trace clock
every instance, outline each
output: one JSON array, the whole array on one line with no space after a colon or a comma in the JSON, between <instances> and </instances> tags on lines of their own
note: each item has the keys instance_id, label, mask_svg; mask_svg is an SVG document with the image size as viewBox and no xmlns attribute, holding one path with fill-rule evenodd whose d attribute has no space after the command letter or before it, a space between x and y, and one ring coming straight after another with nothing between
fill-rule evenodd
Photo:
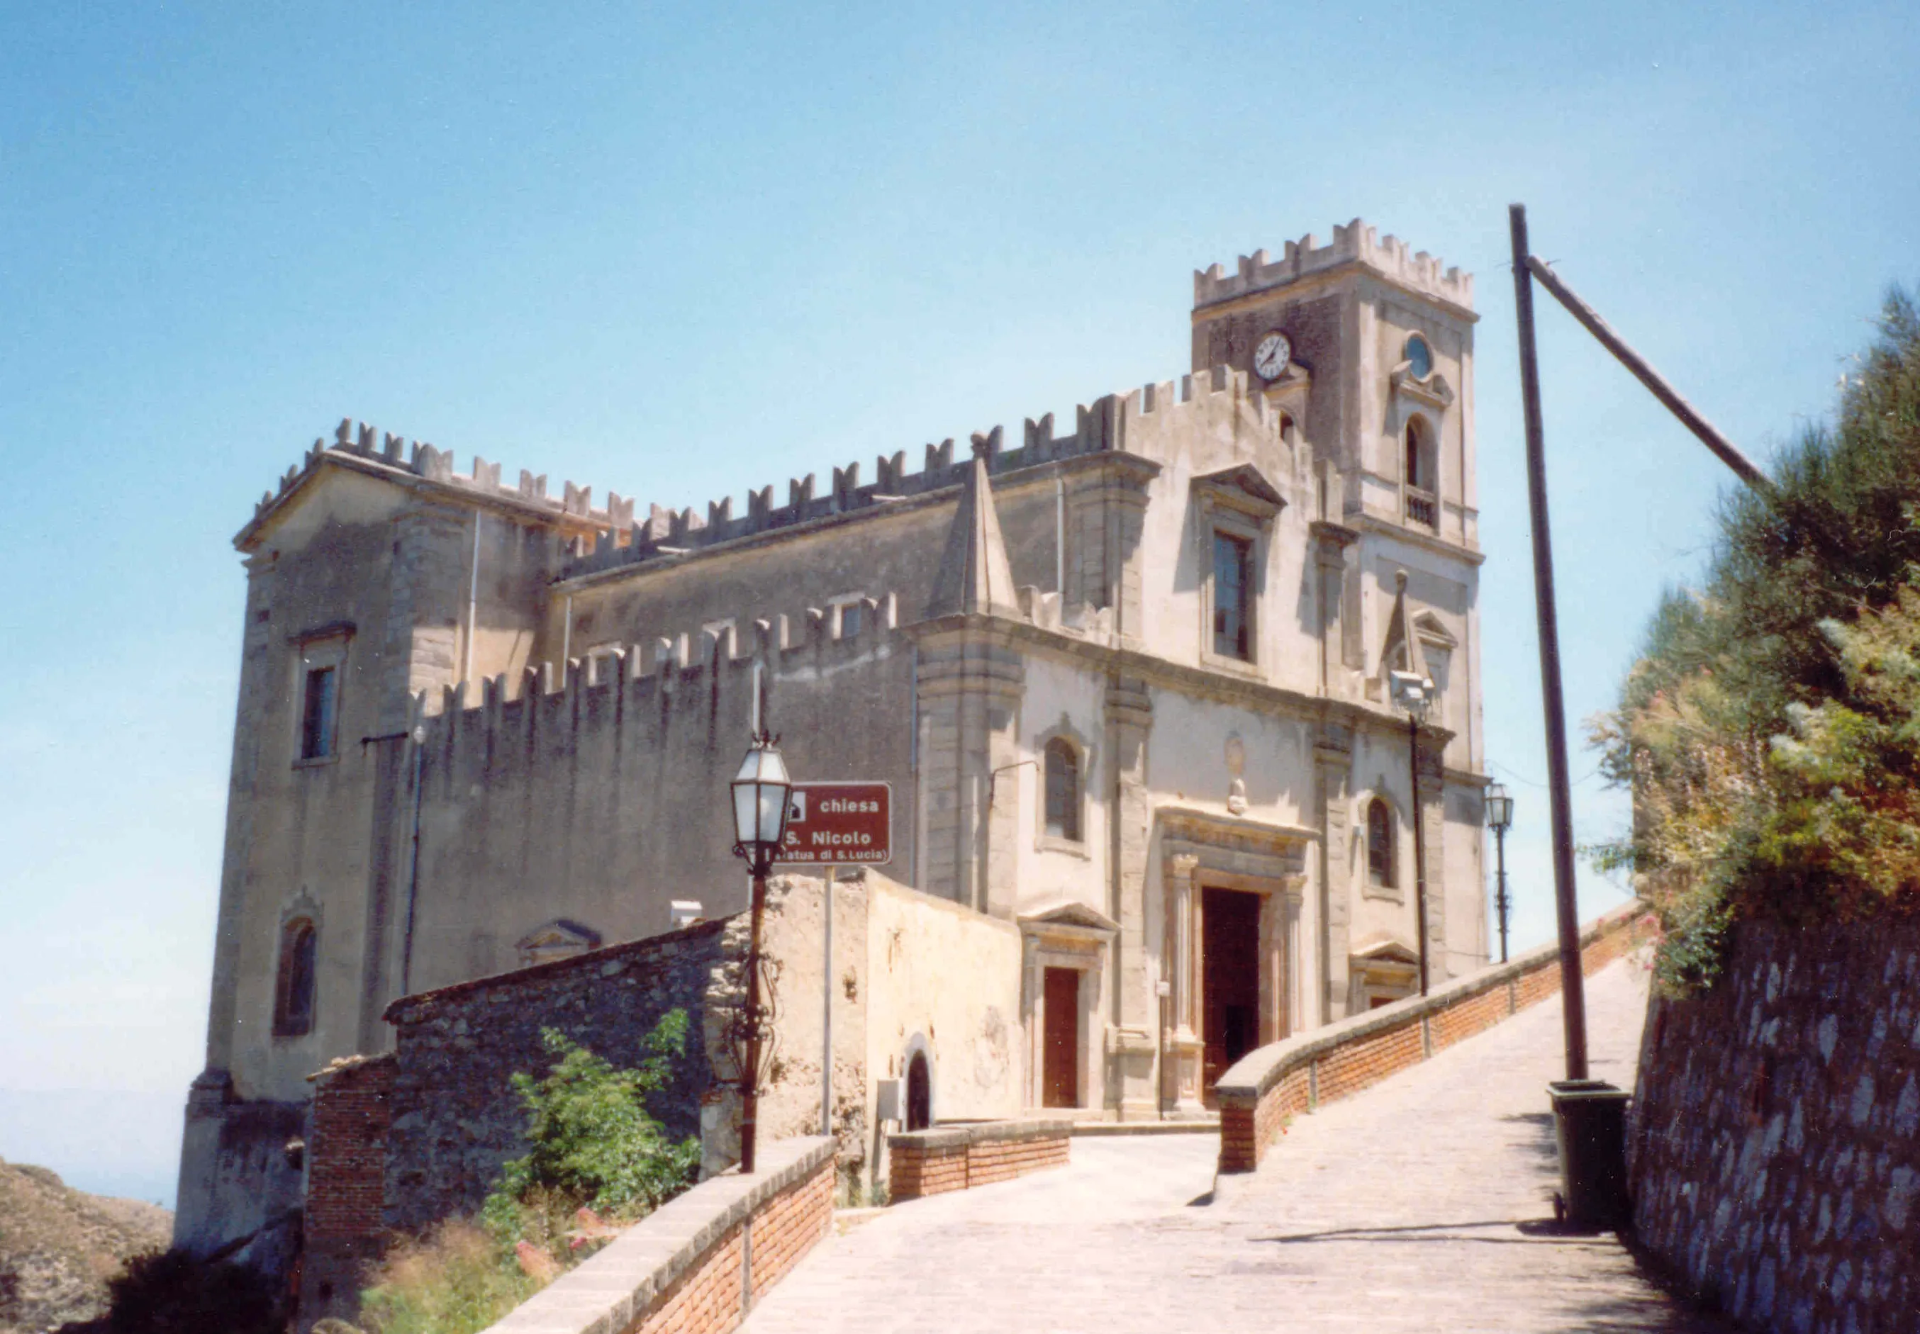
<instances>
[{"instance_id":1,"label":"clock","mask_svg":"<svg viewBox=\"0 0 1920 1334\"><path fill-rule=\"evenodd\" d=\"M1278 377L1290 363L1291 353L1291 342L1287 335L1278 331L1273 331L1264 336L1257 345L1254 355L1254 369L1264 380L1271 381Z\"/></svg>"}]
</instances>

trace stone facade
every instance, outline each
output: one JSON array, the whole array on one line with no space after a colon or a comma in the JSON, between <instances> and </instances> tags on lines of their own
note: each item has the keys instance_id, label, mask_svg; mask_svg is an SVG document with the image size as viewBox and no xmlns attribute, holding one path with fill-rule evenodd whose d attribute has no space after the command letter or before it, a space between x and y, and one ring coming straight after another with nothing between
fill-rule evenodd
<instances>
[{"instance_id":1,"label":"stone facade","mask_svg":"<svg viewBox=\"0 0 1920 1334\"><path fill-rule=\"evenodd\" d=\"M459 474L448 452L346 423L284 476L237 537L249 582L206 1066L189 1120L177 1228L189 1245L217 1245L260 1199L299 1190L286 1165L225 1147L250 1106L302 1107L308 1074L340 1055L380 1051L390 1003L559 953L658 934L690 896L713 918L745 904L723 793L754 721L774 729L797 777L887 780L895 797L892 875L950 911L899 910L937 933L965 912L1000 934L968 937L974 971L940 981L940 955L922 954L904 1013L862 1027L869 1084L906 1077L915 1054L932 1063L934 1104L1128 1118L1201 1112L1219 1072L1242 1052L1408 993L1422 945L1438 982L1486 958L1470 280L1355 221L1334 235L1196 274L1190 375L1095 399L1058 427L1052 417L929 447L917 472L900 453L789 483L693 509L651 509L479 460ZM1413 866L1410 734L1387 689L1394 669L1426 670L1440 690L1417 747L1426 865ZM931 1015L982 993L977 1050ZM1417 939L1414 886L1425 880L1429 937ZM871 1115L880 1094L871 1086L845 1104Z\"/></svg>"},{"instance_id":2,"label":"stone facade","mask_svg":"<svg viewBox=\"0 0 1920 1334\"><path fill-rule=\"evenodd\" d=\"M1913 1330L1920 1307L1920 920L1904 917L1797 930L1754 923L1739 926L1724 975L1704 997L1681 1002L1654 1000L1644 1034L1628 1146L1638 1239L1695 1291L1755 1330Z\"/></svg>"}]
</instances>

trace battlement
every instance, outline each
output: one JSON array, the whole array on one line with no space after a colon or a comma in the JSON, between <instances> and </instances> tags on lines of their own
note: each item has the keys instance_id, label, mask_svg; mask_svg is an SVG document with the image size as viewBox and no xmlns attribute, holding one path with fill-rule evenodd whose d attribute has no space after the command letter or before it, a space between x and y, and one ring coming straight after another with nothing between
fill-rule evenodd
<instances>
[{"instance_id":1,"label":"battlement","mask_svg":"<svg viewBox=\"0 0 1920 1334\"><path fill-rule=\"evenodd\" d=\"M664 555L682 554L757 534L846 514L881 511L888 504L962 485L969 458L957 457L952 437L925 447L923 468L909 472L905 450L875 458L874 481L862 484L860 460L832 468L832 489L818 492L815 473L789 480L786 506L775 506L773 485L747 492L743 511L735 510L732 496L706 504L704 517L695 509L670 510L653 505L646 520L631 525L630 531L602 530L593 542L576 538L571 561L562 568L561 578L592 574ZM1003 427L971 434L972 449L984 453L990 475L997 477L1063 459L1126 450L1128 423L1152 415L1159 421L1227 394L1226 402L1242 401L1261 422L1270 419L1264 396L1245 393L1245 375L1224 365L1077 406L1072 431L1057 433L1055 414L1025 419L1020 446L1005 449Z\"/></svg>"},{"instance_id":2,"label":"battlement","mask_svg":"<svg viewBox=\"0 0 1920 1334\"><path fill-rule=\"evenodd\" d=\"M894 651L899 627L898 596L891 593L859 603L858 628L850 628L846 609L807 608L797 616L741 617L712 628L669 634L594 650L559 665L550 661L528 666L516 676L502 674L420 692L415 698L415 720L429 727L428 744L466 749L512 727L577 729L674 695L702 701L703 707L717 708L725 695L743 712L749 711L738 694L762 684L756 666L774 679L815 677L865 661L885 660Z\"/></svg>"},{"instance_id":3,"label":"battlement","mask_svg":"<svg viewBox=\"0 0 1920 1334\"><path fill-rule=\"evenodd\" d=\"M1265 249L1238 258L1237 273L1225 274L1218 263L1194 274L1194 309L1280 287L1349 262L1362 263L1402 286L1471 309L1473 277L1456 267L1444 268L1441 260L1423 251L1412 254L1407 243L1392 235L1377 237L1377 229L1357 218L1345 226L1335 224L1332 243L1320 247L1312 234L1286 243L1283 256L1275 261Z\"/></svg>"},{"instance_id":4,"label":"battlement","mask_svg":"<svg viewBox=\"0 0 1920 1334\"><path fill-rule=\"evenodd\" d=\"M421 478L544 511L570 526L622 530L633 524L634 501L610 490L604 508L594 508L591 489L566 480L559 498L548 495L548 477L521 470L516 485L501 483L502 466L475 455L471 473L463 475L454 472L454 452L382 431L368 424L342 418L331 443L317 437L302 463L290 467L273 490L266 492L256 504L253 523L257 523L284 500L329 455L350 456L406 471Z\"/></svg>"}]
</instances>

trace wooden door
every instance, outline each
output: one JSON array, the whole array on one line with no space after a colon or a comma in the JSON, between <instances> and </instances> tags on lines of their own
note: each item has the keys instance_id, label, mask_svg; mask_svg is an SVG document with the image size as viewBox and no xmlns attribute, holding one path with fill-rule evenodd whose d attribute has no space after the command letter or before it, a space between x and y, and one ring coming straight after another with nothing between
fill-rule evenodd
<instances>
[{"instance_id":1,"label":"wooden door","mask_svg":"<svg viewBox=\"0 0 1920 1334\"><path fill-rule=\"evenodd\" d=\"M1080 1106L1079 998L1080 976L1078 970L1049 967L1044 970L1044 1024L1042 1105L1051 1108L1071 1108Z\"/></svg>"},{"instance_id":2,"label":"wooden door","mask_svg":"<svg viewBox=\"0 0 1920 1334\"><path fill-rule=\"evenodd\" d=\"M1261 897L1255 893L1209 888L1203 892L1202 937L1204 1084L1208 1094L1226 1069L1259 1044L1259 928Z\"/></svg>"}]
</instances>

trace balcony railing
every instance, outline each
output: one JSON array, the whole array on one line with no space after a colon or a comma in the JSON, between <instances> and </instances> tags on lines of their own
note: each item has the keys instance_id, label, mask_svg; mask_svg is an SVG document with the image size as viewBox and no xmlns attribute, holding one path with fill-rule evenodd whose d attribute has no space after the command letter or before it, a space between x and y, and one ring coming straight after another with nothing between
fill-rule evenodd
<instances>
[{"instance_id":1,"label":"balcony railing","mask_svg":"<svg viewBox=\"0 0 1920 1334\"><path fill-rule=\"evenodd\" d=\"M1405 516L1408 522L1420 525L1438 531L1438 502L1434 493L1408 486L1405 492Z\"/></svg>"}]
</instances>

